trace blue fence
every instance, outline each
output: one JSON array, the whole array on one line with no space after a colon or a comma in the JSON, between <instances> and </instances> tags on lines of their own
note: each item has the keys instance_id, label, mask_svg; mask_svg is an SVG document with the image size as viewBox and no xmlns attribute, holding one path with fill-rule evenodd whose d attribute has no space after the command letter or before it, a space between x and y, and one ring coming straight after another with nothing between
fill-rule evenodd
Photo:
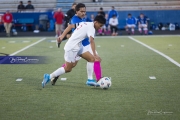
<instances>
[{"instance_id":1,"label":"blue fence","mask_svg":"<svg viewBox=\"0 0 180 120\"><path fill-rule=\"evenodd\" d=\"M156 11L120 11L118 12L119 16L119 26L117 27L121 28L125 28L123 27L127 24L126 23L125 19L127 18L128 13L130 13L133 15L131 16L137 17L141 14L139 13L143 13L150 18L150 21L155 23L156 24L160 23L160 22L164 24L169 23L176 23L180 24L180 10L160 10ZM90 16L92 14L97 15L97 13L95 12L87 12L87 15Z\"/></svg>"},{"instance_id":2,"label":"blue fence","mask_svg":"<svg viewBox=\"0 0 180 120\"><path fill-rule=\"evenodd\" d=\"M150 21L155 23L156 24L160 23L160 22L165 24L168 23L176 23L180 24L180 10L159 10L157 11L121 11L117 12L119 13L119 26L117 27L121 28L125 28L124 27L126 23L125 19L126 19L128 13L130 13L135 17L139 16L140 13L143 13L150 18ZM46 12L44 13L13 13L14 20L15 19L22 19L20 18L32 19L32 18L34 19L34 23L32 24L39 24L39 16L42 14L46 14L50 17L48 18L51 19L53 18L52 13L53 12ZM91 14L97 15L97 12L87 12L87 16L90 17Z\"/></svg>"}]
</instances>

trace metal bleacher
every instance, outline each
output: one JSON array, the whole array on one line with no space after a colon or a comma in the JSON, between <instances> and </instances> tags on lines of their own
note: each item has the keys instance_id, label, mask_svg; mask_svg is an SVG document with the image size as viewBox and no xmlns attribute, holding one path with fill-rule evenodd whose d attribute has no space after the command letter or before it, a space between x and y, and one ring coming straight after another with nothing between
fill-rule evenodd
<instances>
[{"instance_id":1,"label":"metal bleacher","mask_svg":"<svg viewBox=\"0 0 180 120\"><path fill-rule=\"evenodd\" d=\"M57 8L62 8L62 11L68 11L71 7L74 2L74 0L57 0Z\"/></svg>"},{"instance_id":2,"label":"metal bleacher","mask_svg":"<svg viewBox=\"0 0 180 120\"><path fill-rule=\"evenodd\" d=\"M56 4L57 0L31 0L32 4L35 8L35 10L33 11L29 11L32 12L42 12L46 11L50 9L56 8ZM0 0L0 12L5 12L6 10L10 10L12 12L17 12L17 6L19 5L19 1L23 1L23 3L26 7L27 3L28 0ZM23 12L29 12L27 11L29 10L25 11Z\"/></svg>"},{"instance_id":3,"label":"metal bleacher","mask_svg":"<svg viewBox=\"0 0 180 120\"><path fill-rule=\"evenodd\" d=\"M180 10L180 0L100 0L103 2L93 2L93 0L31 0L32 2L32 4L35 8L36 9L32 12L42 12L46 11L50 9L57 8L61 7L63 11L66 11L71 8L72 3L74 2L79 3L83 3L86 5L87 11L98 11L100 7L103 7L105 12L111 9L111 6L115 6L116 10L120 11L137 10ZM20 0L0 0L0 12L6 12L4 11L9 10L12 12L17 12L17 7L19 3ZM25 6L26 5L28 0L22 0ZM27 12L26 10L25 12Z\"/></svg>"},{"instance_id":4,"label":"metal bleacher","mask_svg":"<svg viewBox=\"0 0 180 120\"><path fill-rule=\"evenodd\" d=\"M79 3L81 2L85 4L87 8L87 11L98 11L100 7L103 7L105 12L111 9L111 6L115 6L116 10L120 11L133 10L179 10L180 8L180 0L102 0L102 2L92 2L92 0L75 0L73 1Z\"/></svg>"}]
</instances>

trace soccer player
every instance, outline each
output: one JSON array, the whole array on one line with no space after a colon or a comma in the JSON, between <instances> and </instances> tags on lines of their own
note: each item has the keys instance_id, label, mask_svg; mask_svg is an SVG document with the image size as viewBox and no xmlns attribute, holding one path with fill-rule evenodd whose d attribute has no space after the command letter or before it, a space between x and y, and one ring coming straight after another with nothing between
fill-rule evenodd
<instances>
[{"instance_id":1,"label":"soccer player","mask_svg":"<svg viewBox=\"0 0 180 120\"><path fill-rule=\"evenodd\" d=\"M114 17L110 18L109 23L111 30L112 36L117 36L118 32L118 23L119 25L118 20L116 16L117 15L113 15L113 16Z\"/></svg>"},{"instance_id":2,"label":"soccer player","mask_svg":"<svg viewBox=\"0 0 180 120\"><path fill-rule=\"evenodd\" d=\"M65 13L65 19L64 17L65 22L64 27L65 29L68 25L68 24L72 18L76 13L75 8L77 4L75 3L73 3L71 9L67 11L66 15ZM70 31L64 38L64 40L68 39L70 37L72 33L72 31Z\"/></svg>"},{"instance_id":3,"label":"soccer player","mask_svg":"<svg viewBox=\"0 0 180 120\"><path fill-rule=\"evenodd\" d=\"M148 27L147 29L148 25L148 23L146 17L145 19L144 14L141 13L139 18L138 21L138 25L140 34L143 34L142 29L144 30L144 34L147 35L148 31Z\"/></svg>"},{"instance_id":4,"label":"soccer player","mask_svg":"<svg viewBox=\"0 0 180 120\"><path fill-rule=\"evenodd\" d=\"M67 27L63 33L59 38L60 41L58 42L61 42L68 32L72 29L73 32L75 30L74 25L79 26L77 25L81 22L83 22L86 12L86 8L84 4L80 3L78 4L77 4L75 9L76 11L76 15L73 16L71 20L71 22L68 27ZM96 83L96 81L97 79L97 81L102 77L101 72L101 68L100 61L102 60L96 60L93 64L94 66L94 67L92 70L91 65L93 63L88 62L87 63L87 71L88 79L86 83L86 84L91 86L93 84L91 83ZM89 51L93 55L92 50L90 46L90 42L88 37L86 38L82 41L82 45L83 45L85 51ZM55 85L56 81L57 81L58 77L56 77L52 79L51 80L52 85ZM75 67L78 62L80 58L81 57L76 57L76 63L75 61L74 65ZM93 78L93 70L94 71L96 78L96 79L95 81ZM64 66L65 66L65 64L61 65Z\"/></svg>"},{"instance_id":5,"label":"soccer player","mask_svg":"<svg viewBox=\"0 0 180 120\"><path fill-rule=\"evenodd\" d=\"M80 56L84 59L88 61L91 68L92 70L94 66L95 59L100 60L100 57L96 54L94 38L95 33L95 29L97 30L102 27L105 23L106 21L104 17L102 16L96 16L94 20L94 22L81 22L77 28L74 31L72 35L67 42L64 47L65 52L64 56L65 62L65 66L59 68L52 73L50 74L44 74L44 78L42 82L42 87L44 88L45 86L51 79L61 75L65 73L71 72L71 71L74 66L75 61L76 63L76 56ZM84 50L84 48L82 44L82 41L88 37L89 39L91 44L91 48L93 53L93 55L88 51ZM93 84L98 86L98 84L97 83ZM75 25L74 26L75 28Z\"/></svg>"},{"instance_id":6,"label":"soccer player","mask_svg":"<svg viewBox=\"0 0 180 120\"><path fill-rule=\"evenodd\" d=\"M126 24L125 28L129 35L130 33L129 29L131 29L132 34L134 35L134 29L136 26L136 19L134 17L133 18L131 14L128 14L128 18L126 18Z\"/></svg>"}]
</instances>

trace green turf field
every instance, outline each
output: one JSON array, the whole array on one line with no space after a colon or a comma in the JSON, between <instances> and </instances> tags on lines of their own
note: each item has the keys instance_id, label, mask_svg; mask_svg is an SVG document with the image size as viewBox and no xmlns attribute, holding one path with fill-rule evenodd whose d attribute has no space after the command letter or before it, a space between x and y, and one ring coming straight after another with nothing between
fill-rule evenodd
<instances>
[{"instance_id":1,"label":"green turf field","mask_svg":"<svg viewBox=\"0 0 180 120\"><path fill-rule=\"evenodd\" d=\"M50 73L60 67L64 61L63 53L64 55L63 47L65 42L62 43L60 49L57 48L54 42L50 42L56 38L47 38L43 41L15 55L36 56L47 56L48 58L47 64L21 65L0 65L0 120L179 120L180 116L180 67L179 67L160 55L132 40L128 37L103 37L101 38L96 38L96 42L97 50L102 59L102 66L103 76L107 76L112 78L112 87L107 90L86 86L85 84L87 76L86 73L86 61L81 59L75 69L70 73L63 75L68 80L64 81L58 80L55 86L48 85L44 88L41 87L42 78L44 73ZM180 63L180 36L162 36L142 37L138 36L134 38L144 43L161 52ZM11 54L43 38L42 36L38 38L0 38L0 53L4 53ZM156 76L155 80L149 79L149 76ZM17 78L23 78L21 82L16 81Z\"/></svg>"}]
</instances>

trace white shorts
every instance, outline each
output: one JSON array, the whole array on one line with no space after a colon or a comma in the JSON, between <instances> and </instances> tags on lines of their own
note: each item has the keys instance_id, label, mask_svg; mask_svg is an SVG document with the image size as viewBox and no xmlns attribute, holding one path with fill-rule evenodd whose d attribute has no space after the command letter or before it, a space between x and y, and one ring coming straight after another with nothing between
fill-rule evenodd
<instances>
[{"instance_id":1,"label":"white shorts","mask_svg":"<svg viewBox=\"0 0 180 120\"><path fill-rule=\"evenodd\" d=\"M143 28L148 26L146 25L148 24L139 24L139 27L143 27Z\"/></svg>"},{"instance_id":2,"label":"white shorts","mask_svg":"<svg viewBox=\"0 0 180 120\"><path fill-rule=\"evenodd\" d=\"M134 27L135 29L136 25L134 24L127 24L127 27L130 28Z\"/></svg>"},{"instance_id":3,"label":"white shorts","mask_svg":"<svg viewBox=\"0 0 180 120\"><path fill-rule=\"evenodd\" d=\"M88 50L93 56L93 50L92 52L91 44L88 45L83 47L83 53L87 52ZM98 54L97 51L96 52L95 50L96 54Z\"/></svg>"},{"instance_id":4,"label":"white shorts","mask_svg":"<svg viewBox=\"0 0 180 120\"><path fill-rule=\"evenodd\" d=\"M83 54L83 49L82 45L79 45L79 43L76 47L68 51L65 51L64 57L65 61L71 63L76 63L74 62L78 60L76 60L79 56L79 55Z\"/></svg>"},{"instance_id":5,"label":"white shorts","mask_svg":"<svg viewBox=\"0 0 180 120\"><path fill-rule=\"evenodd\" d=\"M82 54L88 51L93 55L93 53L90 43L89 45L83 46L83 49ZM79 56L76 56L75 60L78 61L82 58L78 55ZM96 50L96 54L99 54L97 52Z\"/></svg>"}]
</instances>

